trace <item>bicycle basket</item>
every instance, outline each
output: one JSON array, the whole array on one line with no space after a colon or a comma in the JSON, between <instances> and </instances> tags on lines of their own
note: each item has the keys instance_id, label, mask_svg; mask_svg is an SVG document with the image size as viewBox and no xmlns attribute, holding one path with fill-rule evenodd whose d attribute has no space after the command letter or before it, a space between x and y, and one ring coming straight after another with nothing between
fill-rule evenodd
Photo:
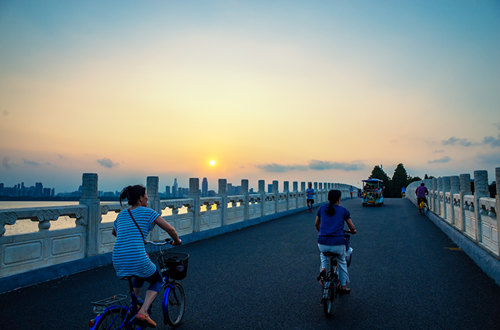
<instances>
[{"instance_id":1,"label":"bicycle basket","mask_svg":"<svg viewBox=\"0 0 500 330\"><path fill-rule=\"evenodd\" d=\"M162 274L167 276L172 279L177 280L181 280L185 278L187 274L189 254L178 252L167 252L159 255L158 260Z\"/></svg>"}]
</instances>

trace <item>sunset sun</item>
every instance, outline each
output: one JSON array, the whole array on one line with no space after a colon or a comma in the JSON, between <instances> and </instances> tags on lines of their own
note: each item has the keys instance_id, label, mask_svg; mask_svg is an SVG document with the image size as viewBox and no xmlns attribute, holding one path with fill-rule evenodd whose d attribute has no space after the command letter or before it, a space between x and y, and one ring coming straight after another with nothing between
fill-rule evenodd
<instances>
[{"instance_id":1,"label":"sunset sun","mask_svg":"<svg viewBox=\"0 0 500 330\"><path fill-rule=\"evenodd\" d=\"M215 166L216 163L215 160L210 160L209 164L211 165L209 166L213 166L211 167Z\"/></svg>"}]
</instances>

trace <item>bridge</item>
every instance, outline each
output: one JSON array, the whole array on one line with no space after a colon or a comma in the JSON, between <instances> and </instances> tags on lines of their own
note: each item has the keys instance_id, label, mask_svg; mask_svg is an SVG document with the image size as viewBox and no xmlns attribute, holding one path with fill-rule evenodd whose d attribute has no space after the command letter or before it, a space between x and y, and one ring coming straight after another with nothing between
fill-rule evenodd
<instances>
[{"instance_id":1,"label":"bridge","mask_svg":"<svg viewBox=\"0 0 500 330\"><path fill-rule=\"evenodd\" d=\"M148 193L153 208L157 207L163 214L170 205L174 212L167 216L189 244L174 248L191 254L188 276L183 282L186 288L188 303L183 328L280 328L317 329L334 327L343 328L496 328L500 322L500 304L498 244L496 212L499 208L498 189L495 199L484 196L484 172L476 171L474 193L461 188L451 176L429 181L431 209L426 216L419 216L412 199L412 186L408 187L408 199L387 199L384 206L376 208L363 208L358 198L349 199L348 186L335 183L316 183L318 202L325 202L327 190L336 187L343 191L343 205L350 210L359 232L353 239L354 255L350 270L353 294L341 298L333 319L325 319L319 306L320 288L315 279L320 264L315 242L314 215L305 211L303 188L300 192L295 181L291 192L284 181L282 193L278 191L278 182L273 182L273 193L264 193L264 182L259 182L259 194L248 193L248 183L242 180L243 195L226 196L224 179L219 182L219 195L212 198L199 198L198 180L190 180L190 198L185 200L160 201L154 193L158 178L148 177ZM94 256L86 249L83 257L4 276L0 284L6 293L0 295L0 303L7 317L3 324L8 329L43 328L79 328L84 326L92 315L90 301L126 291L127 283L117 280L105 249L107 242L105 234L111 223L101 221L92 229L99 233ZM92 212L103 217L110 211L119 211L119 205L96 203L97 175L84 175L84 197L78 206L31 210L0 211L0 224L33 219L40 223L38 233L0 236L2 267L0 271L5 272L17 256L27 265L31 262L13 248L38 240L52 247L44 260L57 257L50 254L63 249L59 243L68 237L81 235L81 242L88 242ZM49 230L44 222L70 214L78 227L60 230ZM23 280L35 281L38 274L43 280L51 276L56 279L32 286L22 285ZM159 306L155 306L153 318L160 321ZM497 188L500 177L500 168L496 168ZM14 290L5 290L14 285L25 287ZM153 239L162 238L161 233L153 233ZM186 212L175 212L185 206Z\"/></svg>"},{"instance_id":2,"label":"bridge","mask_svg":"<svg viewBox=\"0 0 500 330\"><path fill-rule=\"evenodd\" d=\"M319 262L313 214L304 211L244 229L174 248L190 254L188 276L183 282L186 292L186 314L180 329L374 329L423 329L495 329L500 323L500 287L490 278L427 217L419 215L417 209L408 199L387 199L384 206L375 208L362 208L359 198L342 200L342 204L350 210L359 233L352 237L353 259L350 269L352 293L339 299L334 316L328 320L324 317L320 302L321 289L315 278L318 272ZM90 301L127 291L127 283L117 279L111 265L102 267L0 295L0 304L5 316L1 327L5 329L53 328L68 329L84 328L92 316ZM156 300L153 310L153 319L161 321L160 308Z\"/></svg>"}]
</instances>

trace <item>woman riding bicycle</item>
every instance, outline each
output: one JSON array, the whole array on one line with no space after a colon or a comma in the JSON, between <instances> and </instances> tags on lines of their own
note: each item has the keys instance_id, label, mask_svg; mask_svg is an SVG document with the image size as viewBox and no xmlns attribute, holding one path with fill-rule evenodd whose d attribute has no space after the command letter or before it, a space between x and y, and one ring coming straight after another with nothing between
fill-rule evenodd
<instances>
[{"instance_id":1,"label":"woman riding bicycle","mask_svg":"<svg viewBox=\"0 0 500 330\"><path fill-rule=\"evenodd\" d=\"M168 223L155 211L147 207L148 198L145 187L140 185L125 187L120 196L120 205L123 199L127 199L128 203L131 207L119 213L114 223L113 232L116 238L112 254L112 262L118 277L122 278L126 277L133 276L133 286L135 294L138 296L145 281L149 283L149 287L146 293L144 301L137 314L136 319L144 322L152 327L156 327L156 323L150 318L147 312L161 288L162 282L162 277L155 265L149 258L146 252L145 245L145 239L150 231L153 229L155 224L167 232L173 239L173 245L179 245L181 242L175 229Z\"/></svg>"},{"instance_id":2,"label":"woman riding bicycle","mask_svg":"<svg viewBox=\"0 0 500 330\"><path fill-rule=\"evenodd\" d=\"M329 259L323 255L323 252L332 252L340 255L337 259L340 268L339 277L342 291L346 293L350 292L350 288L346 288L349 281L346 259L346 242L344 236L344 222L346 222L351 232L356 233L355 227L350 217L349 211L340 205L341 193L339 190L330 190L328 194L329 205L323 205L318 209L315 226L318 231L318 245L320 252L321 266L319 280L326 274L326 271L329 267Z\"/></svg>"}]
</instances>

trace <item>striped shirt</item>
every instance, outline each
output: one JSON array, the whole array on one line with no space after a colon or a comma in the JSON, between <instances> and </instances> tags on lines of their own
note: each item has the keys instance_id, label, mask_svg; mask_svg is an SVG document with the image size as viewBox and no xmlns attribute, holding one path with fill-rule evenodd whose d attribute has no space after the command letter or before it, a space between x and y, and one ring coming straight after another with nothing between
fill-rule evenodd
<instances>
[{"instance_id":1,"label":"striped shirt","mask_svg":"<svg viewBox=\"0 0 500 330\"><path fill-rule=\"evenodd\" d=\"M156 268L155 264L150 260L146 253L145 247L142 235L129 214L127 210L122 210L118 215L114 223L114 228L117 235L112 254L112 262L118 277L135 276L146 278L150 276L155 272ZM159 214L150 208L142 207L137 207L131 211L134 218L144 234L145 239L154 226L154 221L158 218Z\"/></svg>"}]
</instances>

